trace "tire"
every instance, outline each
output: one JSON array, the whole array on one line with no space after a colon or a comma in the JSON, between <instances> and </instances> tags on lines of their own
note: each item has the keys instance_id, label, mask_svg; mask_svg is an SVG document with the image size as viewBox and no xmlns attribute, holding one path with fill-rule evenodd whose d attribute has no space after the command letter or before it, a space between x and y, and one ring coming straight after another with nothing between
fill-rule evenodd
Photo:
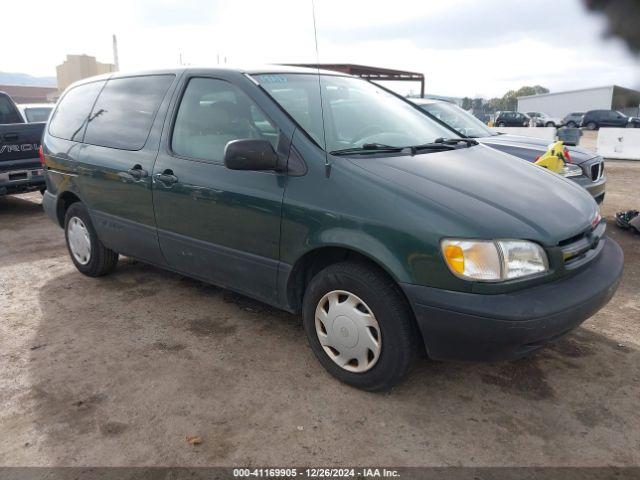
<instances>
[{"instance_id":1,"label":"tire","mask_svg":"<svg viewBox=\"0 0 640 480\"><path fill-rule=\"evenodd\" d=\"M498 127L506 127L505 123L504 122L500 122L498 125Z\"/></svg>"},{"instance_id":2,"label":"tire","mask_svg":"<svg viewBox=\"0 0 640 480\"><path fill-rule=\"evenodd\" d=\"M576 127L576 123L572 121L569 121L566 125L566 127L570 128L574 128Z\"/></svg>"},{"instance_id":3,"label":"tire","mask_svg":"<svg viewBox=\"0 0 640 480\"><path fill-rule=\"evenodd\" d=\"M112 251L104 246L98 237L86 208L80 201L71 205L66 212L64 225L65 237L69 254L76 268L82 273L91 277L97 277L107 275L115 269L118 259L118 253ZM84 255L88 244L88 254Z\"/></svg>"},{"instance_id":4,"label":"tire","mask_svg":"<svg viewBox=\"0 0 640 480\"><path fill-rule=\"evenodd\" d=\"M589 122L586 124L586 128L589 130L596 130L597 128L597 124L594 122Z\"/></svg>"},{"instance_id":5,"label":"tire","mask_svg":"<svg viewBox=\"0 0 640 480\"><path fill-rule=\"evenodd\" d=\"M388 390L408 374L420 350L420 337L413 314L399 287L383 273L375 267L362 263L348 261L329 266L315 275L306 289L303 304L303 323L307 337L314 354L327 371L339 380L357 388L370 391ZM354 358L345 363L352 351L363 349L367 352L362 363ZM315 316L321 310L318 316L327 315L326 324ZM371 337L377 342L373 344L378 349L368 349L367 345L371 345ZM346 343L356 341L346 346L332 341L337 339ZM357 327L366 323L375 323L374 327ZM332 317L332 308L347 309L339 311ZM324 329L325 347L321 343L320 337ZM342 352L332 347L333 342ZM330 306L332 297L336 303Z\"/></svg>"},{"instance_id":6,"label":"tire","mask_svg":"<svg viewBox=\"0 0 640 480\"><path fill-rule=\"evenodd\" d=\"M555 124L552 122L547 122L545 126L548 127L555 127Z\"/></svg>"}]
</instances>

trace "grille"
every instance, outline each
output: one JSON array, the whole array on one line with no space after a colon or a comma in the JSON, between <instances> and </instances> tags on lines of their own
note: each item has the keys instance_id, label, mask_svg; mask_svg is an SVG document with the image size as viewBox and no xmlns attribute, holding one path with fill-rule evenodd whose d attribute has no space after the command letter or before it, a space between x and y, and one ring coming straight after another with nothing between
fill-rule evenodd
<instances>
[{"instance_id":1,"label":"grille","mask_svg":"<svg viewBox=\"0 0 640 480\"><path fill-rule=\"evenodd\" d=\"M578 235L559 243L565 264L568 267L581 265L587 262L595 256L599 250L600 241L604 234L606 227L605 221L601 221L596 227Z\"/></svg>"},{"instance_id":2,"label":"grille","mask_svg":"<svg viewBox=\"0 0 640 480\"><path fill-rule=\"evenodd\" d=\"M591 178L593 181L597 181L601 178L604 171L604 163L600 161L600 162L596 163L591 166Z\"/></svg>"}]
</instances>

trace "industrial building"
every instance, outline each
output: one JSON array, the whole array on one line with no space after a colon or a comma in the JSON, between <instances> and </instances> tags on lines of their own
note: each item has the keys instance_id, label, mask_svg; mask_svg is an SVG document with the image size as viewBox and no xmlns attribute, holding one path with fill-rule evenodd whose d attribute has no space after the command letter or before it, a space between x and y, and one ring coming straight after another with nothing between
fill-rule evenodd
<instances>
[{"instance_id":1,"label":"industrial building","mask_svg":"<svg viewBox=\"0 0 640 480\"><path fill-rule=\"evenodd\" d=\"M7 93L17 104L40 103L48 103L55 102L58 96L58 89L54 87L32 86L20 85L0 85L0 91Z\"/></svg>"},{"instance_id":2,"label":"industrial building","mask_svg":"<svg viewBox=\"0 0 640 480\"><path fill-rule=\"evenodd\" d=\"M71 84L82 79L93 76L117 71L116 64L98 62L95 57L87 55L67 55L64 62L56 67L58 88L62 92Z\"/></svg>"},{"instance_id":3,"label":"industrial building","mask_svg":"<svg viewBox=\"0 0 640 480\"><path fill-rule=\"evenodd\" d=\"M637 116L640 104L640 91L626 88L614 85L569 91L518 97L518 112L543 112L553 117L561 118L572 112L584 112L599 109L607 110L611 109L620 111L631 116Z\"/></svg>"}]
</instances>

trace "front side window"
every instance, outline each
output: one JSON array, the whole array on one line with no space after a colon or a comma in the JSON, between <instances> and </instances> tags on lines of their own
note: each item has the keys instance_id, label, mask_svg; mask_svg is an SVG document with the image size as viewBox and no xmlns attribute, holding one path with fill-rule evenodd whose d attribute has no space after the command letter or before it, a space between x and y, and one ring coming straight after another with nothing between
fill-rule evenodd
<instances>
[{"instance_id":1,"label":"front side window","mask_svg":"<svg viewBox=\"0 0 640 480\"><path fill-rule=\"evenodd\" d=\"M243 91L226 81L208 78L193 78L189 82L182 98L175 121L171 143L172 150L177 155L216 162L222 162L224 158L224 150L228 142L239 139L263 139L269 141L275 150L279 139L279 131L260 109Z\"/></svg>"},{"instance_id":2,"label":"front side window","mask_svg":"<svg viewBox=\"0 0 640 480\"><path fill-rule=\"evenodd\" d=\"M98 94L104 85L105 81L100 81L77 86L66 92L55 111L52 117L49 128L50 134L56 137L74 141L81 141L84 133L89 114Z\"/></svg>"},{"instance_id":3,"label":"front side window","mask_svg":"<svg viewBox=\"0 0 640 480\"><path fill-rule=\"evenodd\" d=\"M453 132L423 114L411 105L373 84L357 78L331 75L297 74L259 74L254 77L279 105L321 146L330 152L350 148L359 148L366 144L379 144L400 147L430 143L439 138L449 138L457 136Z\"/></svg>"},{"instance_id":4,"label":"front side window","mask_svg":"<svg viewBox=\"0 0 640 480\"><path fill-rule=\"evenodd\" d=\"M5 124L22 123L22 119L19 113L15 108L10 100L5 95L0 95L0 124Z\"/></svg>"},{"instance_id":5,"label":"front side window","mask_svg":"<svg viewBox=\"0 0 640 480\"><path fill-rule=\"evenodd\" d=\"M174 75L156 75L113 79L108 81L100 95L90 116L84 141L90 144L128 150L138 150L143 147L151 129L152 123L159 106L174 78Z\"/></svg>"},{"instance_id":6,"label":"front side window","mask_svg":"<svg viewBox=\"0 0 640 480\"><path fill-rule=\"evenodd\" d=\"M456 105L451 103L443 102L433 102L435 103L423 104L419 107L424 110L467 137L478 138L496 135L496 133L491 131L487 126L475 117Z\"/></svg>"}]
</instances>

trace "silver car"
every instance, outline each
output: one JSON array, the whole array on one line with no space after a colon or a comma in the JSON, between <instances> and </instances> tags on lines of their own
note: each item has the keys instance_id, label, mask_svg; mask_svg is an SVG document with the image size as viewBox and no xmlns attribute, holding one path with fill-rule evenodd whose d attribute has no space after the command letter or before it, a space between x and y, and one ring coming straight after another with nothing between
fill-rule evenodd
<instances>
[{"instance_id":1,"label":"silver car","mask_svg":"<svg viewBox=\"0 0 640 480\"><path fill-rule=\"evenodd\" d=\"M480 143L532 162L547 151L549 144L548 140L495 132L472 115L453 103L429 99L410 98L410 100L423 110L443 123L455 132L467 137L476 139ZM566 147L571 163L566 163L563 176L577 183L586 189L599 204L604 200L606 179L603 158L592 151L579 147Z\"/></svg>"}]
</instances>

